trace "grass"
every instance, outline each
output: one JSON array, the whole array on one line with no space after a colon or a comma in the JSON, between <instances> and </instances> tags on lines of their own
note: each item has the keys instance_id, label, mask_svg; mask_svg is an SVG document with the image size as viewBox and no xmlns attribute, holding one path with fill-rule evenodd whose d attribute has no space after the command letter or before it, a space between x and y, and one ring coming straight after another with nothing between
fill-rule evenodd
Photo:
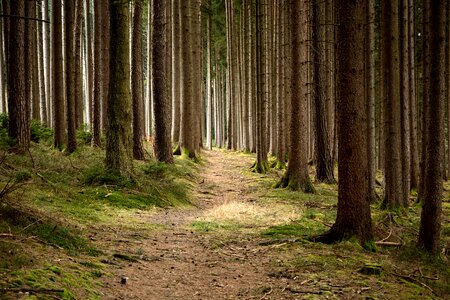
<instances>
[{"instance_id":1,"label":"grass","mask_svg":"<svg viewBox=\"0 0 450 300\"><path fill-rule=\"evenodd\" d=\"M70 155L52 148L50 139L51 130L37 123L32 125L32 133L33 141L29 153L21 156L10 151L15 142L8 140L4 125L4 118L0 117L0 190L5 189L4 195L0 195L0 258L0 287L61 289L65 291L54 296L63 299L100 299L98 292L98 279L104 275L103 265L99 261L104 254L101 247L89 238L93 232L124 230L139 232L139 236L143 236L154 230L159 230L163 227L142 221L136 213L142 211L151 214L161 208L190 206L189 194L195 174L196 164L189 160L177 159L172 166L156 162L152 159L143 162L135 161L133 178L124 178L108 171L104 167L105 151L84 145L89 136L81 132L78 133L79 149ZM29 299L47 299L45 295L37 295ZM81 263L73 263L75 257ZM52 260L56 257L62 260Z\"/></svg>"}]
</instances>

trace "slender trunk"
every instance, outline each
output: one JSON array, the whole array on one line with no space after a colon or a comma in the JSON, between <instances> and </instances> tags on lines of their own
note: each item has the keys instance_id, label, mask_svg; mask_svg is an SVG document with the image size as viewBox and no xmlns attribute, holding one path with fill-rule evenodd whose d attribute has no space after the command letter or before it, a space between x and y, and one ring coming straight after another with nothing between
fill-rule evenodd
<instances>
[{"instance_id":1,"label":"slender trunk","mask_svg":"<svg viewBox=\"0 0 450 300\"><path fill-rule=\"evenodd\" d=\"M132 84L132 106L133 118L132 116L133 124L133 158L139 160L144 160L144 150L143 145L144 129L142 124L144 99L144 90L142 74L143 74L143 67L142 56L143 52L142 39L142 25L143 3L141 0L134 1L132 37L132 72L131 76Z\"/></svg>"},{"instance_id":2,"label":"slender trunk","mask_svg":"<svg viewBox=\"0 0 450 300\"><path fill-rule=\"evenodd\" d=\"M51 46L52 54L52 88L53 110L54 138L54 144L55 148L62 149L64 141L64 130L65 132L64 123L64 86L62 78L64 78L63 67L63 57L62 38L63 34L62 21L62 0L52 0L52 9L51 34L52 48Z\"/></svg>"}]
</instances>

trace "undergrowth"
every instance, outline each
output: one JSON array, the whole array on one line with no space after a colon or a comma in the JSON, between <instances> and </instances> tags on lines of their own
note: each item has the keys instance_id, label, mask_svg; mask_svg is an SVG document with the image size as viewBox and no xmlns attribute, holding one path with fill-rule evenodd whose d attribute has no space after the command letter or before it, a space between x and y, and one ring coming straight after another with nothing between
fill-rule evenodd
<instances>
[{"instance_id":1,"label":"undergrowth","mask_svg":"<svg viewBox=\"0 0 450 300\"><path fill-rule=\"evenodd\" d=\"M0 114L0 288L17 289L49 289L64 290L53 295L63 299L100 299L96 289L96 279L102 276L102 271L97 268L91 270L94 266L98 266L98 256L105 255L100 247L89 238L91 232L99 228L120 228L145 231L159 229L155 225L142 223L134 214L138 210L153 210L158 208L190 206L189 192L195 172L195 164L188 160L178 159L171 165L156 162L152 159L145 161L135 161L133 178L124 178L105 169L104 164L105 154L104 150L88 146L91 135L82 130L77 133L79 149L70 155L52 148L52 130L36 121L31 124L31 145L30 152L20 155L13 151L15 142L9 139L7 134L8 118ZM67 264L64 259L55 261L52 255L83 258L82 265ZM45 295L37 293L33 299L47 299Z\"/></svg>"}]
</instances>

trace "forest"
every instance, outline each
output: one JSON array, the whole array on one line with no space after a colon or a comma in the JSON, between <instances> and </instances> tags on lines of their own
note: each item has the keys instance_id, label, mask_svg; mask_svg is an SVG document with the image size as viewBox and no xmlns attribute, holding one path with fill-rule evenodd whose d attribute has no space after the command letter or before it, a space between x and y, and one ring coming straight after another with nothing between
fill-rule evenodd
<instances>
[{"instance_id":1,"label":"forest","mask_svg":"<svg viewBox=\"0 0 450 300\"><path fill-rule=\"evenodd\" d=\"M96 0L0 0L0 299L450 299L450 0Z\"/></svg>"}]
</instances>

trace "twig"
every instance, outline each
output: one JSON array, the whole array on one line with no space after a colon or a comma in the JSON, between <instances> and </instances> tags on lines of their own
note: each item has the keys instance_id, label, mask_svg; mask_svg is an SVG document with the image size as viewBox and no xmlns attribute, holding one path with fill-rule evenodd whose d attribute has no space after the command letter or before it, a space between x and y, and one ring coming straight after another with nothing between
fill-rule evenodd
<instances>
[{"instance_id":1,"label":"twig","mask_svg":"<svg viewBox=\"0 0 450 300\"><path fill-rule=\"evenodd\" d=\"M377 245L382 246L402 246L402 243L398 242L394 242L382 241L378 241L374 243Z\"/></svg>"},{"instance_id":2,"label":"twig","mask_svg":"<svg viewBox=\"0 0 450 300\"><path fill-rule=\"evenodd\" d=\"M77 170L80 170L80 168L75 166L69 156L68 159L72 167L73 168Z\"/></svg>"},{"instance_id":3,"label":"twig","mask_svg":"<svg viewBox=\"0 0 450 300\"><path fill-rule=\"evenodd\" d=\"M319 295L322 294L322 291L303 290L298 290L291 287L289 287L285 289L291 292L291 293L306 294L315 294Z\"/></svg>"},{"instance_id":4,"label":"twig","mask_svg":"<svg viewBox=\"0 0 450 300\"><path fill-rule=\"evenodd\" d=\"M270 290L263 295L260 299L261 300L265 299L268 295L270 295L273 291L272 287L270 287Z\"/></svg>"},{"instance_id":5,"label":"twig","mask_svg":"<svg viewBox=\"0 0 450 300\"><path fill-rule=\"evenodd\" d=\"M31 152L29 148L27 150L30 157L30 159L32 163L33 169L35 169L35 162Z\"/></svg>"},{"instance_id":6,"label":"twig","mask_svg":"<svg viewBox=\"0 0 450 300\"><path fill-rule=\"evenodd\" d=\"M402 278L406 280L420 285L425 288L427 288L430 292L436 296L438 296L436 292L430 287L424 283L412 277L407 275L403 275L395 273L389 273L392 275Z\"/></svg>"},{"instance_id":7,"label":"twig","mask_svg":"<svg viewBox=\"0 0 450 300\"><path fill-rule=\"evenodd\" d=\"M391 225L390 230L390 231L387 237L384 238L380 241L378 242L383 242L389 239L392 234L393 229Z\"/></svg>"}]
</instances>

